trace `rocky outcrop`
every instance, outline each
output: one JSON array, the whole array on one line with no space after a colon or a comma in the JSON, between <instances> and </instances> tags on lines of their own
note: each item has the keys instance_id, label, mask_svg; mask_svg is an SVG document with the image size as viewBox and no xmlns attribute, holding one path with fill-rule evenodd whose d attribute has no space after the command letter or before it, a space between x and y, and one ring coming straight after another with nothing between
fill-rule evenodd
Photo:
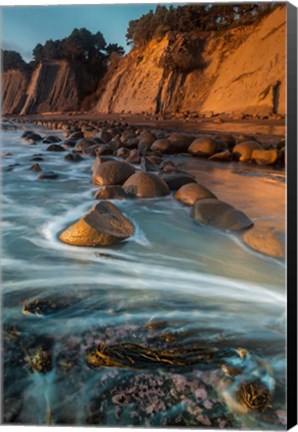
<instances>
[{"instance_id":1,"label":"rocky outcrop","mask_svg":"<svg viewBox=\"0 0 298 432\"><path fill-rule=\"evenodd\" d=\"M143 49L134 49L120 61L118 67L108 82L97 105L97 111L101 113L140 113L144 112L161 113L184 111L220 114L220 113L265 115L277 113L285 115L286 5L281 5L260 21L254 24L232 28L218 34L214 32L202 36L201 52L197 52L201 63L196 70L189 72L170 71L165 69L166 55L183 44L183 35L177 35L175 42L168 36L159 41L153 40Z\"/></svg>"}]
</instances>

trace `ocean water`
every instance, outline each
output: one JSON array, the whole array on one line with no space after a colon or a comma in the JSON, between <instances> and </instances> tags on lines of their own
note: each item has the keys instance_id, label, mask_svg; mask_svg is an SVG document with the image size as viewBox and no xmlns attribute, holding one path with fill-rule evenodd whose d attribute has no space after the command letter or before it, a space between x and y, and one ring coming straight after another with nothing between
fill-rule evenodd
<instances>
[{"instance_id":1,"label":"ocean water","mask_svg":"<svg viewBox=\"0 0 298 432\"><path fill-rule=\"evenodd\" d=\"M4 420L8 423L131 426L176 426L224 428L285 429L285 335L286 309L285 262L262 255L247 248L238 236L195 224L191 217L189 208L176 201L172 195L161 199L113 200L114 204L133 222L136 231L131 238L116 246L100 248L84 248L70 246L59 242L59 233L85 213L95 202L92 196L97 187L91 184L92 157L76 164L63 160L65 153L47 152L47 144L30 145L20 138L24 129L2 131L2 303ZM285 173L258 169L253 171L237 164L213 164L182 157L175 160L189 170L218 196L244 211L256 222L284 228ZM204 352L217 352L213 360L207 361L203 358L186 367L167 366L153 363L132 367L89 367L88 353L93 352L98 344L115 345L131 343L162 350L204 347ZM242 388L252 383L265 391L271 400L263 411L248 407L239 396ZM63 302L53 313L42 316L22 313L23 305L36 299ZM33 371L30 360L40 347L51 353L51 366L46 374ZM39 154L45 159L39 163L44 171L55 171L60 176L55 180L38 180L36 172L30 170L32 156ZM43 135L53 133L47 129L34 128ZM227 373L227 368L237 369L237 373Z\"/></svg>"}]
</instances>

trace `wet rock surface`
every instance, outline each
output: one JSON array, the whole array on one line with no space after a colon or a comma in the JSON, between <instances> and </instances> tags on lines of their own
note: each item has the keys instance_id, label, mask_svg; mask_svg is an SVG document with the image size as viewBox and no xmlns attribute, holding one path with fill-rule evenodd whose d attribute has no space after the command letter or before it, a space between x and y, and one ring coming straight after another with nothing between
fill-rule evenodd
<instances>
[{"instance_id":1,"label":"wet rock surface","mask_svg":"<svg viewBox=\"0 0 298 432\"><path fill-rule=\"evenodd\" d=\"M136 173L129 177L123 185L123 189L127 194L135 196L139 198L150 198L164 196L169 194L169 189L165 181L156 175L151 173Z\"/></svg>"},{"instance_id":2,"label":"wet rock surface","mask_svg":"<svg viewBox=\"0 0 298 432\"><path fill-rule=\"evenodd\" d=\"M122 214L118 208L108 201L104 201L97 204L85 215L77 222L61 233L59 238L62 242L77 246L90 246L88 247L104 246L114 244L124 240L132 235L134 231L133 224Z\"/></svg>"},{"instance_id":3,"label":"wet rock surface","mask_svg":"<svg viewBox=\"0 0 298 432\"><path fill-rule=\"evenodd\" d=\"M213 227L225 230L236 231L240 231L248 228L252 226L253 222L242 212L237 210L233 207L226 203L213 198L207 198L200 200L196 201L193 206L193 210L192 214L195 221L202 224L209 225Z\"/></svg>"}]
</instances>

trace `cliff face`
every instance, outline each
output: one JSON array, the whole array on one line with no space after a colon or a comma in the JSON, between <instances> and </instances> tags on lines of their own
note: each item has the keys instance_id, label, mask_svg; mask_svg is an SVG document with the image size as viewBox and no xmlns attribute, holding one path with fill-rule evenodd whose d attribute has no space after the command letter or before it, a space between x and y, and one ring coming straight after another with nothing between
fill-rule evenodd
<instances>
[{"instance_id":1,"label":"cliff face","mask_svg":"<svg viewBox=\"0 0 298 432\"><path fill-rule=\"evenodd\" d=\"M79 106L78 87L76 77L74 72L66 61L56 61L54 62L39 64L33 73L27 89L27 97L20 113L24 114L61 111L77 110Z\"/></svg>"},{"instance_id":2,"label":"cliff face","mask_svg":"<svg viewBox=\"0 0 298 432\"><path fill-rule=\"evenodd\" d=\"M37 66L31 74L15 70L9 70L3 74L3 97L2 110L4 114L30 114L50 112L60 112L75 111L80 109L81 102L85 95L92 87L92 81L90 77L84 69L71 64L64 60L56 60L58 61L45 62Z\"/></svg>"},{"instance_id":3,"label":"cliff face","mask_svg":"<svg viewBox=\"0 0 298 432\"><path fill-rule=\"evenodd\" d=\"M2 81L2 109L3 113L14 114L20 113L26 99L26 93L27 89L30 79L30 73L18 70L9 70L3 74Z\"/></svg>"},{"instance_id":4,"label":"cliff face","mask_svg":"<svg viewBox=\"0 0 298 432\"><path fill-rule=\"evenodd\" d=\"M135 49L120 61L118 68L109 81L97 105L97 111L103 113L116 113L167 112L186 111L202 113L211 112L215 113L256 114L262 115L272 113L285 114L286 42L286 6L280 6L258 23L207 35L198 54L200 58L198 69L191 72L168 72L164 66L166 57L174 50L178 52L182 43L180 35L174 41L167 37L160 41L152 40L143 50Z\"/></svg>"}]
</instances>

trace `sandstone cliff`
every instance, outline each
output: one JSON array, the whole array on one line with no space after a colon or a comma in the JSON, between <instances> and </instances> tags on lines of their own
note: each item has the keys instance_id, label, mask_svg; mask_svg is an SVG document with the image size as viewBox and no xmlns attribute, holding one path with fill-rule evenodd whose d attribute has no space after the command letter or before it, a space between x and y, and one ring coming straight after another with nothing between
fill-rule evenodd
<instances>
[{"instance_id":1,"label":"sandstone cliff","mask_svg":"<svg viewBox=\"0 0 298 432\"><path fill-rule=\"evenodd\" d=\"M18 114L21 110L24 105L26 98L27 88L30 81L30 73L28 72L17 70L9 70L3 74L2 81L2 112L9 114Z\"/></svg>"},{"instance_id":2,"label":"sandstone cliff","mask_svg":"<svg viewBox=\"0 0 298 432\"><path fill-rule=\"evenodd\" d=\"M79 110L83 99L90 91L94 90L94 85L92 79L84 68L77 65L71 64L65 60L57 60L39 64L31 73L18 70L10 70L3 73L3 95L2 110L4 114L30 114L50 112L63 112Z\"/></svg>"},{"instance_id":3,"label":"sandstone cliff","mask_svg":"<svg viewBox=\"0 0 298 432\"><path fill-rule=\"evenodd\" d=\"M121 60L117 69L107 84L97 105L97 111L101 113L139 113L144 112L160 113L186 111L201 113L257 114L262 115L273 113L285 114L286 42L286 6L280 6L260 21L252 25L237 27L217 33L205 35L197 55L200 59L198 68L191 72L167 71L164 66L166 58L176 49L178 53L182 43L179 34L173 42L168 36L160 41L153 40L143 49L134 49Z\"/></svg>"}]
</instances>

